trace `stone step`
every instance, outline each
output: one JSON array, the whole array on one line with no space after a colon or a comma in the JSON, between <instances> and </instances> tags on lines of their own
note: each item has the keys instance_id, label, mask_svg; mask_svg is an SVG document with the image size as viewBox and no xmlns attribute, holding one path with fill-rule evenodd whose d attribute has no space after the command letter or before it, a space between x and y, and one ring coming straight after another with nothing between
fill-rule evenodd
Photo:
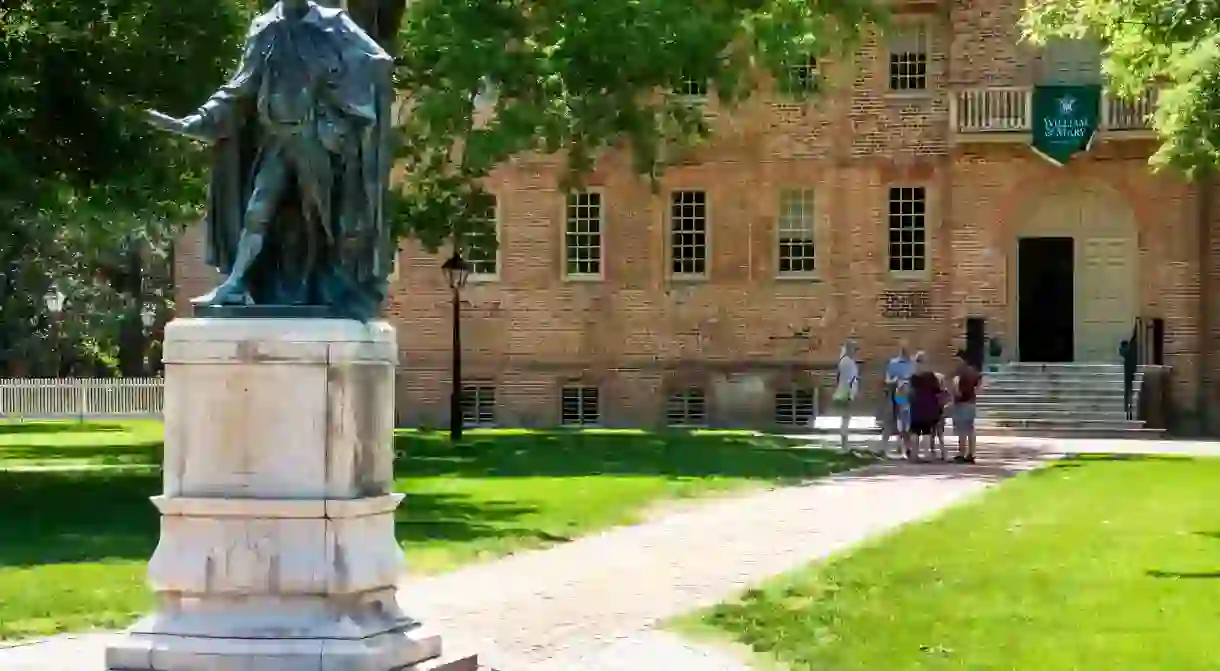
<instances>
[{"instance_id":1,"label":"stone step","mask_svg":"<svg viewBox=\"0 0 1220 671\"><path fill-rule=\"evenodd\" d=\"M986 380L984 388L993 388L999 386L1025 386L1036 385L1049 387L1054 386L1089 386L1122 388L1124 381L1122 377L1108 378L1060 378L1038 377L1011 377L1009 378L998 378ZM1137 378L1132 384L1142 383L1142 378Z\"/></svg>"},{"instance_id":2,"label":"stone step","mask_svg":"<svg viewBox=\"0 0 1220 671\"><path fill-rule=\"evenodd\" d=\"M1113 362L1083 363L1048 363L1026 362L1012 362L1000 365L1000 372L1016 371L1021 372L1035 371L1040 372L1105 372L1114 370L1123 371L1123 365L1121 361Z\"/></svg>"},{"instance_id":3,"label":"stone step","mask_svg":"<svg viewBox=\"0 0 1220 671\"><path fill-rule=\"evenodd\" d=\"M1122 389L1124 382L1123 378L1117 377L1112 379L1104 378L1044 378L1024 377L1018 378L1007 378L986 380L984 388L1023 386L1040 386L1044 387L1075 386L1112 387ZM1138 384L1143 381L1138 378L1132 384Z\"/></svg>"},{"instance_id":4,"label":"stone step","mask_svg":"<svg viewBox=\"0 0 1220 671\"><path fill-rule=\"evenodd\" d=\"M1053 398L1044 393L1030 392L998 392L994 390L984 393L978 394L977 404L994 403L1065 403L1070 400L1079 403L1122 403L1122 389L1116 392L1112 389L1104 392L1096 392L1085 394L1075 394L1067 395L1063 398Z\"/></svg>"},{"instance_id":5,"label":"stone step","mask_svg":"<svg viewBox=\"0 0 1220 671\"><path fill-rule=\"evenodd\" d=\"M1113 394L1111 395L1079 396L1069 396L1062 398L1055 398L1042 395L1010 395L980 396L976 402L979 406L1030 406L1034 407L1067 405L1084 407L1095 406L1107 407L1114 406L1121 408L1124 402L1123 394Z\"/></svg>"},{"instance_id":6,"label":"stone step","mask_svg":"<svg viewBox=\"0 0 1220 671\"><path fill-rule=\"evenodd\" d=\"M1057 391L1083 393L1123 393L1124 387L1121 382L1114 383L1081 381L1049 383L1045 381L1006 381L987 385L984 389L980 391L980 395L990 393L1028 393L1033 394Z\"/></svg>"},{"instance_id":7,"label":"stone step","mask_svg":"<svg viewBox=\"0 0 1220 671\"><path fill-rule=\"evenodd\" d=\"M1107 421L1128 422L1126 414L1121 407L1117 410L1085 411L1066 408L1044 409L1013 408L1007 409L998 409L980 408L979 422L988 421L1040 421L1044 420L1085 421Z\"/></svg>"},{"instance_id":8,"label":"stone step","mask_svg":"<svg viewBox=\"0 0 1220 671\"><path fill-rule=\"evenodd\" d=\"M1022 427L1006 427L990 426L980 423L976 428L979 436L1005 436L1028 437L1065 438L1160 439L1165 435L1165 430L1142 427L1114 429L1088 426L1067 427L1063 426L1026 428Z\"/></svg>"},{"instance_id":9,"label":"stone step","mask_svg":"<svg viewBox=\"0 0 1220 671\"><path fill-rule=\"evenodd\" d=\"M487 666L480 666L477 654L464 652L459 654L444 654L440 657L412 666L407 667L402 671L496 671Z\"/></svg>"},{"instance_id":10,"label":"stone step","mask_svg":"<svg viewBox=\"0 0 1220 671\"><path fill-rule=\"evenodd\" d=\"M1041 410L1075 409L1082 410L1123 410L1125 405L1120 394L1114 397L1086 399L1076 398L1054 399L1043 398L1035 399L1013 399L1000 397L988 399L981 398L974 402L979 407L986 407L993 410L1016 409Z\"/></svg>"},{"instance_id":11,"label":"stone step","mask_svg":"<svg viewBox=\"0 0 1220 671\"><path fill-rule=\"evenodd\" d=\"M1111 419L1089 419L1064 416L1052 418L1037 418L997 419L985 417L980 417L977 426L993 426L999 428L1093 428L1109 430L1123 430L1144 428L1144 422L1137 420Z\"/></svg>"}]
</instances>

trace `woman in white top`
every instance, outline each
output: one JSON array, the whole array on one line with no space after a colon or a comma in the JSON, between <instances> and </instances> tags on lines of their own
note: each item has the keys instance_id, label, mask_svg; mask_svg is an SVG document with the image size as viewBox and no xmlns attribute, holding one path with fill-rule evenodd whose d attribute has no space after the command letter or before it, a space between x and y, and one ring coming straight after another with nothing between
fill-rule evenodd
<instances>
[{"instance_id":1,"label":"woman in white top","mask_svg":"<svg viewBox=\"0 0 1220 671\"><path fill-rule=\"evenodd\" d=\"M854 403L858 395L859 385L859 367L855 360L856 344L853 340L848 339L841 348L837 368L837 375L834 393L832 399L835 407L842 415L840 434L841 448L846 451L848 447L848 429Z\"/></svg>"}]
</instances>

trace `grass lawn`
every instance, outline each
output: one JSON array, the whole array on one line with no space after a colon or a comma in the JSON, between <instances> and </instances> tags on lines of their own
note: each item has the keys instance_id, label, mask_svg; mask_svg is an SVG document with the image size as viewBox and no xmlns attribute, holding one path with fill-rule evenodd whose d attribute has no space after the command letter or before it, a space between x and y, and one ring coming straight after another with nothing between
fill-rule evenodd
<instances>
[{"instance_id":1,"label":"grass lawn","mask_svg":"<svg viewBox=\"0 0 1220 671\"><path fill-rule=\"evenodd\" d=\"M1216 669L1220 651L1220 513L1216 505L1216 483L1220 481L1220 460L1099 457L1078 459L1023 476L932 521L908 527L853 552L745 594L739 602L725 604L675 624L695 636L725 637L761 652L762 668L784 662L793 671L910 670L1077 671L1095 669L1150 671Z\"/></svg>"},{"instance_id":2,"label":"grass lawn","mask_svg":"<svg viewBox=\"0 0 1220 671\"><path fill-rule=\"evenodd\" d=\"M404 544L411 573L436 573L466 563L562 542L605 527L638 521L659 502L710 495L734 489L803 480L859 464L856 459L820 450L799 449L797 441L742 432L649 433L634 431L548 432L512 431L474 431L465 445L452 449L445 434L404 432L396 438L397 489L409 495L398 514L397 536ZM88 424L0 424L0 510L4 511L0 534L0 639L21 639L65 631L124 626L149 606L144 569L157 541L157 515L147 498L160 491L161 426L154 423Z\"/></svg>"}]
</instances>

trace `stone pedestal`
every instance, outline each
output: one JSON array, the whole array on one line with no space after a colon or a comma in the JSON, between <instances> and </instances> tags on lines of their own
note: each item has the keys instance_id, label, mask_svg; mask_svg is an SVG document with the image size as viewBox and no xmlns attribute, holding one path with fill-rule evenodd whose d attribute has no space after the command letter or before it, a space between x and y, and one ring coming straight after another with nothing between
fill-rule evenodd
<instances>
[{"instance_id":1,"label":"stone pedestal","mask_svg":"<svg viewBox=\"0 0 1220 671\"><path fill-rule=\"evenodd\" d=\"M185 319L172 322L164 334L166 372L164 494L153 499L162 516L160 541L148 569L156 598L156 610L133 626L105 655L110 671L384 671L408 669L441 655L441 640L401 612L394 598L405 566L395 538L394 515L403 495L393 493L393 436L396 336L389 324L320 319Z\"/></svg>"}]
</instances>

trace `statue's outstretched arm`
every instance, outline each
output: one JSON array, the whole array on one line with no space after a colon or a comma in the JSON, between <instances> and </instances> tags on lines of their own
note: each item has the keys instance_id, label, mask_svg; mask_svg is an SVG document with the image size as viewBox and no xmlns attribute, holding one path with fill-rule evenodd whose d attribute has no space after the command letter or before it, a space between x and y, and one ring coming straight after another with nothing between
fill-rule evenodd
<instances>
[{"instance_id":1,"label":"statue's outstretched arm","mask_svg":"<svg viewBox=\"0 0 1220 671\"><path fill-rule=\"evenodd\" d=\"M155 111L146 111L146 118L153 126L178 134L205 141L215 141L230 136L237 128L238 103L244 99L257 95L262 70L263 42L258 31L253 28L248 36L241 61L236 73L194 113L182 119L171 117Z\"/></svg>"},{"instance_id":2,"label":"statue's outstretched arm","mask_svg":"<svg viewBox=\"0 0 1220 671\"><path fill-rule=\"evenodd\" d=\"M242 100L257 95L262 69L263 56L261 46L264 42L253 29L248 37L239 67L233 77L204 103L197 112L184 119L184 130L187 135L215 140L227 137L236 130L239 104Z\"/></svg>"}]
</instances>

